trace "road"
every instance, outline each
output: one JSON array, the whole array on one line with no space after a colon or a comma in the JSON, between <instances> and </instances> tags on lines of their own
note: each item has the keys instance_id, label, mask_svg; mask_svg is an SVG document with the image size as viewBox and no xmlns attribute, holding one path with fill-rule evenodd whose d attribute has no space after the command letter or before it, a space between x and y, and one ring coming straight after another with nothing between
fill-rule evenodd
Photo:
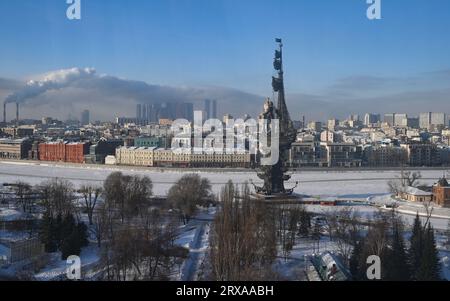
<instances>
[{"instance_id":1,"label":"road","mask_svg":"<svg viewBox=\"0 0 450 301\"><path fill-rule=\"evenodd\" d=\"M182 277L182 281L197 281L198 267L200 266L202 255L207 251L202 249L203 245L202 243L205 237L207 225L210 223L206 221L200 221L197 226L196 234L192 243L191 243L189 256L186 261L183 270Z\"/></svg>"}]
</instances>

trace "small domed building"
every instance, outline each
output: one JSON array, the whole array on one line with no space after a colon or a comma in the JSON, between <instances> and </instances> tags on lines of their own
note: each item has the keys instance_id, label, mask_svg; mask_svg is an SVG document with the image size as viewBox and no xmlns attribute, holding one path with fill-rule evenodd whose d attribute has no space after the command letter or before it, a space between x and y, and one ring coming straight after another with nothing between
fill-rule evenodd
<instances>
[{"instance_id":1,"label":"small domed building","mask_svg":"<svg viewBox=\"0 0 450 301\"><path fill-rule=\"evenodd\" d=\"M442 177L433 187L433 201L438 205L444 207L450 207L450 187L448 182L446 178Z\"/></svg>"}]
</instances>

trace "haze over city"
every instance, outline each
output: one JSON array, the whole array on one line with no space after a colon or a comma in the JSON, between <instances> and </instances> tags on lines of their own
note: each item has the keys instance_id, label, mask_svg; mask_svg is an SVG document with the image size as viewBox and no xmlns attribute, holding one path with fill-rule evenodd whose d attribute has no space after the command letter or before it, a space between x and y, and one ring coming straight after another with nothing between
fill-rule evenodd
<instances>
[{"instance_id":1,"label":"haze over city","mask_svg":"<svg viewBox=\"0 0 450 301\"><path fill-rule=\"evenodd\" d=\"M49 116L63 119L77 118L83 109L90 109L92 120L113 120L115 116L134 116L137 103L190 102L200 109L205 98L217 99L220 114L230 113L238 117L244 112L254 116L260 112L264 98L272 95L270 84L273 36L282 37L287 47L285 53L287 102L294 120L304 115L309 120L346 117L350 114L401 112L413 115L430 111L450 113L449 97L450 85L450 42L446 37L450 21L444 13L450 9L449 1L392 1L383 3L383 20L370 22L365 15L367 4L363 1L282 1L240 1L230 0L136 1L124 7L120 1L84 1L82 20L70 21L65 17L66 1L45 0L0 2L0 100L20 97L22 118L38 118ZM35 80L40 88L23 88L28 80ZM11 109L7 120L14 117Z\"/></svg>"}]
</instances>

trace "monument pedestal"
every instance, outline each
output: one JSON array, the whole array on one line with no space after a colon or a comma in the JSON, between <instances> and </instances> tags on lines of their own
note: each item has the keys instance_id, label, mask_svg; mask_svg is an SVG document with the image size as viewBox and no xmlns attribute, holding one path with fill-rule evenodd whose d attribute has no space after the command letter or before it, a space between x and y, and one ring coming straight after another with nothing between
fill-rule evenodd
<instances>
[{"instance_id":1,"label":"monument pedestal","mask_svg":"<svg viewBox=\"0 0 450 301\"><path fill-rule=\"evenodd\" d=\"M293 193L291 194L285 194L279 193L281 194L267 195L255 193L251 195L254 200L258 200L263 201L266 203L280 205L292 205L301 204L303 197L302 195Z\"/></svg>"}]
</instances>

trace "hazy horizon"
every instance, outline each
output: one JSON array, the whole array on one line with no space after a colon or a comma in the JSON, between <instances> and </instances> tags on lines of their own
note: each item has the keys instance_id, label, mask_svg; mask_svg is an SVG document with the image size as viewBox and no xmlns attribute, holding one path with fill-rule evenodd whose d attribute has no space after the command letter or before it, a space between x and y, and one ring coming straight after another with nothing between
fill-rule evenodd
<instances>
[{"instance_id":1,"label":"hazy horizon","mask_svg":"<svg viewBox=\"0 0 450 301\"><path fill-rule=\"evenodd\" d=\"M66 1L51 0L35 1L20 0L10 3L0 2L0 35L2 42L0 49L0 101L21 98L21 118L38 118L49 116L64 119L77 118L84 109L91 110L91 120L112 120L116 116L134 117L137 103L176 101L193 103L201 110L203 99L218 99L219 114L230 113L236 117L247 113L253 116L261 112L265 97L272 97L271 84L274 37L283 38L287 103L293 119L322 120L347 117L352 114L400 112L415 116L422 112L432 111L450 113L450 40L448 36L450 2L443 0L421 1L382 1L382 20L370 21L366 16L367 3L361 0L343 1L322 0L318 1L232 0L170 0L121 2L117 0L103 1L98 0L82 1L82 20L72 21L66 19ZM8 119L14 118L14 109L8 109ZM34 80L36 84L23 88L29 80Z\"/></svg>"}]
</instances>

